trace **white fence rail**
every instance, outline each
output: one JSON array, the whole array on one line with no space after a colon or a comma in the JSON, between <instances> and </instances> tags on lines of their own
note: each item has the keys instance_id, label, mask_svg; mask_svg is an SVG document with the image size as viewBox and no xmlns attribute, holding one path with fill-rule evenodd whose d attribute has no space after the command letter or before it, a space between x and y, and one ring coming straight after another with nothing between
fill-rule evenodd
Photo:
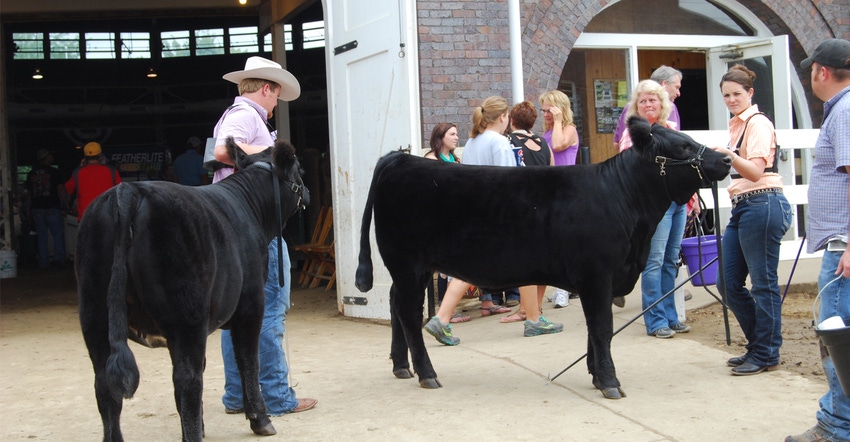
<instances>
[{"instance_id":1,"label":"white fence rail","mask_svg":"<svg viewBox=\"0 0 850 442\"><path fill-rule=\"evenodd\" d=\"M792 226L784 237L780 251L780 260L792 260L796 258L804 235L805 212L808 204L807 198L809 175L814 157L813 151L819 133L819 129L776 129L776 137L782 151L778 165L779 171L783 178L784 194L793 207ZM708 130L706 131L682 131L706 146L726 146L729 141L728 130ZM731 183L728 177L718 183L718 203L721 225L721 232L724 230L730 216L731 204L726 188ZM700 194L709 210L714 207L714 200L711 189L701 189ZM800 254L800 258L818 258L822 256L822 252L807 254L804 248Z\"/></svg>"}]
</instances>

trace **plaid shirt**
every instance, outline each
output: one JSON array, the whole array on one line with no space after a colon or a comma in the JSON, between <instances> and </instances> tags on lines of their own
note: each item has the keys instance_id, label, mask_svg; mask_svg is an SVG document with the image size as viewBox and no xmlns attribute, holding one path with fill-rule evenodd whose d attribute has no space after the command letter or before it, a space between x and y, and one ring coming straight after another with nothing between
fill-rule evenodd
<instances>
[{"instance_id":1,"label":"plaid shirt","mask_svg":"<svg viewBox=\"0 0 850 442\"><path fill-rule=\"evenodd\" d=\"M850 88L849 86L824 103L824 118L815 148L815 161L811 171L808 198L809 206L807 228L807 250L810 254L824 247L831 237L841 234L847 234L850 229L850 200L848 200L848 189L850 189L850 177L846 172L845 167L850 166Z\"/></svg>"}]
</instances>

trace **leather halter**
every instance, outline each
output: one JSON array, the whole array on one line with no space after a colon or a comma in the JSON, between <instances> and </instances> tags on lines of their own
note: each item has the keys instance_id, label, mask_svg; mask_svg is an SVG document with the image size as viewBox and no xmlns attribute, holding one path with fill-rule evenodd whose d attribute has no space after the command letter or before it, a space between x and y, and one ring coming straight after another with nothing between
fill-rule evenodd
<instances>
[{"instance_id":1,"label":"leather halter","mask_svg":"<svg viewBox=\"0 0 850 442\"><path fill-rule=\"evenodd\" d=\"M684 160L673 159L660 155L655 157L655 163L659 164L660 172L660 176L666 176L665 166L680 166L687 165L693 168L699 176L701 185L706 185L711 184L704 179L702 163L704 159L702 155L707 148L705 145L701 145L699 150L695 155L691 155L688 159Z\"/></svg>"},{"instance_id":2,"label":"leather halter","mask_svg":"<svg viewBox=\"0 0 850 442\"><path fill-rule=\"evenodd\" d=\"M277 239L278 245L277 249L278 253L278 272L279 286L284 288L284 278L282 260L282 234L285 223L281 215L280 188L280 181L290 184L288 189L298 196L298 200L292 213L285 219L287 219L300 209L302 209L303 195L303 184L299 184L289 180L278 180L275 173L276 166L270 162L259 162L253 164L272 172L272 176L275 204L276 209L275 214L278 227Z\"/></svg>"}]
</instances>

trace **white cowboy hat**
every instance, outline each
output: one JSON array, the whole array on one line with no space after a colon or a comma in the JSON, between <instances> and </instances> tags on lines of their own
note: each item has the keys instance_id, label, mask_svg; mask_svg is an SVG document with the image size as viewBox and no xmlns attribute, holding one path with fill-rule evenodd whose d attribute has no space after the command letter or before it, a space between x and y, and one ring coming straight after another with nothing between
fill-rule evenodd
<instances>
[{"instance_id":1,"label":"white cowboy hat","mask_svg":"<svg viewBox=\"0 0 850 442\"><path fill-rule=\"evenodd\" d=\"M252 56L247 59L244 70L231 72L223 75L223 79L238 84L244 79L255 78L271 81L281 85L281 93L279 99L285 101L291 101L297 99L300 95L300 85L296 78L289 72L282 68L280 64L264 58L256 56Z\"/></svg>"}]
</instances>

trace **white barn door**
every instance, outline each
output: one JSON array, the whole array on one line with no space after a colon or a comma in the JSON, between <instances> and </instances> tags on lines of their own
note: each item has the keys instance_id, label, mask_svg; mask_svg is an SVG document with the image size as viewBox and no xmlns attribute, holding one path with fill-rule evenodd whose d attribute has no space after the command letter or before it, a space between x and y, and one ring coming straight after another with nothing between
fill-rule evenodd
<instances>
[{"instance_id":1,"label":"white barn door","mask_svg":"<svg viewBox=\"0 0 850 442\"><path fill-rule=\"evenodd\" d=\"M375 164L383 154L401 148L418 153L420 148L419 91L417 66L415 8L413 0L372 0L368 2L349 0L323 0L326 32L326 49L329 113L332 190L333 194L338 305L346 316L389 319L389 289L391 282L373 240L374 286L369 293L360 293L353 284L359 251L360 224ZM404 226L414 230L418 226Z\"/></svg>"}]
</instances>

